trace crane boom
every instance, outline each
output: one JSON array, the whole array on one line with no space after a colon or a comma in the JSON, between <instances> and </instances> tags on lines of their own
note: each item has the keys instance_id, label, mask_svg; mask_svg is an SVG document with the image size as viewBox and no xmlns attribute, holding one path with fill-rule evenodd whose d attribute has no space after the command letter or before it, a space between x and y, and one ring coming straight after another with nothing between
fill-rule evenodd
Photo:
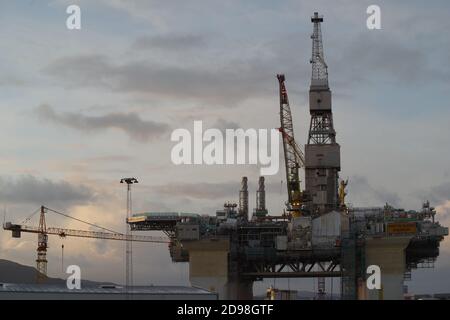
<instances>
[{"instance_id":1,"label":"crane boom","mask_svg":"<svg viewBox=\"0 0 450 320\"><path fill-rule=\"evenodd\" d=\"M55 227L46 227L46 234L57 235L61 237L68 237L66 236L74 237L91 238L112 240L127 241L142 242L165 243L169 243L170 239L163 237L144 236L136 235L132 235L132 236L120 233L115 233L92 231L71 229ZM3 229L6 230L12 231L14 238L19 238L21 232L34 233L41 233L39 227L33 226L14 224L7 222L3 225Z\"/></svg>"},{"instance_id":2,"label":"crane boom","mask_svg":"<svg viewBox=\"0 0 450 320\"><path fill-rule=\"evenodd\" d=\"M296 157L297 162L299 163L299 167L304 167L305 160L304 159L304 154L300 147L296 142L293 137L289 136L284 130L281 126L278 130L280 131L283 137L289 145L294 153Z\"/></svg>"},{"instance_id":3,"label":"crane boom","mask_svg":"<svg viewBox=\"0 0 450 320\"><path fill-rule=\"evenodd\" d=\"M286 172L289 210L295 212L294 215L300 215L300 210L302 202L302 195L299 174L299 169L304 166L304 156L302 151L295 141L294 134L292 116L287 92L285 84L285 78L284 74L278 74L277 76L279 83L280 105L280 120L281 126L279 130L282 134L284 153Z\"/></svg>"}]
</instances>

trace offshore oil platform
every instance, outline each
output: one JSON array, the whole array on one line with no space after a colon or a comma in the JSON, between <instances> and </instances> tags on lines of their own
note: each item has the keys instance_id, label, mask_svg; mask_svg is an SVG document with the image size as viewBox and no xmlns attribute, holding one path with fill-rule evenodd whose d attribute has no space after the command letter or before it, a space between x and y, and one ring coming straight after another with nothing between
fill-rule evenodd
<instances>
[{"instance_id":1,"label":"offshore oil platform","mask_svg":"<svg viewBox=\"0 0 450 320\"><path fill-rule=\"evenodd\" d=\"M341 298L346 299L403 299L404 281L411 277L411 269L432 264L439 255L439 244L448 233L448 229L435 221L435 210L427 201L419 211L407 211L386 205L379 208L358 208L347 205L345 201L347 181L340 180L340 146L336 141L336 133L333 125L332 96L328 81L328 68L324 58L321 25L323 18L316 12L310 20L313 24L312 45L312 74L309 95L310 117L310 129L304 150L295 142L293 124L284 74L277 75L280 95L280 120L285 162L288 200L285 211L280 215L270 215L266 207L264 177L260 177L256 194L256 206L251 214L249 210L247 177L242 178L238 204L231 202L225 203L223 209L217 210L215 216L162 212L135 214L127 219L132 231L161 230L170 238L170 254L174 262L189 262L189 278L192 285L217 292L220 299L253 299L253 282L268 278L318 278L318 298L326 292L325 277L339 277L341 281ZM369 290L365 283L368 277L367 266L377 265L381 272L381 288ZM305 173L305 189L301 189L299 172L303 168Z\"/></svg>"},{"instance_id":2,"label":"offshore oil platform","mask_svg":"<svg viewBox=\"0 0 450 320\"><path fill-rule=\"evenodd\" d=\"M336 141L336 134L333 123L332 96L328 81L328 68L324 58L321 27L324 18L315 12L311 20L313 24L312 45L312 75L309 93L310 125L307 141L304 150L296 143L291 112L284 75L278 74L280 106L280 133L282 137L286 172L287 198L285 210L277 215L270 215L266 206L265 183L264 177L259 177L255 208L250 213L249 206L248 178L242 177L238 203L228 202L213 216L173 212L155 212L132 214L130 185L138 181L134 178L125 178L120 181L127 184L127 234L119 233L42 206L36 213L40 212L39 226L35 227L22 224L4 223L3 228L12 231L12 237L19 238L22 232L36 233L38 237L36 266L38 282L44 282L47 274L47 259L48 235L53 235L126 241L126 292L133 285L131 243L135 241L144 242L168 243L172 262L189 262L189 279L192 285L217 293L219 299L253 299L253 282L268 278L318 278L318 298L326 296L325 277L341 278L341 299L404 299L404 281L410 279L412 269L424 266L431 267L439 254L439 244L448 233L448 228L441 226L435 219L436 210L427 201L419 211L407 211L386 205L376 208L359 208L351 206L345 202L347 181L340 179L340 146ZM92 231L47 227L44 214L49 211L101 229L101 231ZM366 269L370 266L377 266L381 272L381 287L370 290L366 284L369 275ZM168 237L155 237L132 234L132 231L149 231L162 230ZM305 170L305 189L301 189L299 170Z\"/></svg>"}]
</instances>

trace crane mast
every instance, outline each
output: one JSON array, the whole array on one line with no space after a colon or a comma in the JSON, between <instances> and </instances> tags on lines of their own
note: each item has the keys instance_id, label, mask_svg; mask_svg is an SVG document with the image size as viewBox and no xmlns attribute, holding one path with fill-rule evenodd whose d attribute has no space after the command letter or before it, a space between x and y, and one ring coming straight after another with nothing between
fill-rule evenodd
<instances>
[{"instance_id":1,"label":"crane mast","mask_svg":"<svg viewBox=\"0 0 450 320\"><path fill-rule=\"evenodd\" d=\"M45 217L45 210L42 205L40 212L40 216L39 225L37 229L38 237L37 257L36 262L37 271L36 282L40 283L44 282L47 274L47 262L46 255L48 244L48 238Z\"/></svg>"}]
</instances>

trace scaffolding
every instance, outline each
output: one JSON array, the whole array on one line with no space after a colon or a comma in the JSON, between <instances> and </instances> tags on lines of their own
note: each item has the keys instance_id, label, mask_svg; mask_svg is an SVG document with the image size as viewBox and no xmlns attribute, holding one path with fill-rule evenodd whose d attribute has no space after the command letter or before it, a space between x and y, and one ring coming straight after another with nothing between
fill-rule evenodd
<instances>
[{"instance_id":1,"label":"scaffolding","mask_svg":"<svg viewBox=\"0 0 450 320\"><path fill-rule=\"evenodd\" d=\"M359 283L364 277L365 262L364 247L364 240L358 236L359 234L356 230L356 224L351 220L350 222L349 231L343 232L341 243L341 269L342 273L341 284L341 299L346 300L357 300L358 296L358 287Z\"/></svg>"}]
</instances>

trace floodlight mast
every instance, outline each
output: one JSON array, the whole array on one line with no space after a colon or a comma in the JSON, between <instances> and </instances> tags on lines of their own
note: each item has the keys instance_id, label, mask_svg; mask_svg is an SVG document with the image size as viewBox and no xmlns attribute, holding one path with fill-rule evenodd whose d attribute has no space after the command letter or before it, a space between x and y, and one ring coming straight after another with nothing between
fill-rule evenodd
<instances>
[{"instance_id":1,"label":"floodlight mast","mask_svg":"<svg viewBox=\"0 0 450 320\"><path fill-rule=\"evenodd\" d=\"M127 223L132 214L132 204L131 185L138 183L137 179L133 177L129 178L121 178L120 183L127 183L127 198L126 221L126 234L127 238L132 237L132 233L131 226ZM129 290L133 285L133 266L132 245L132 241L126 241L126 280L125 278L127 294Z\"/></svg>"}]
</instances>

